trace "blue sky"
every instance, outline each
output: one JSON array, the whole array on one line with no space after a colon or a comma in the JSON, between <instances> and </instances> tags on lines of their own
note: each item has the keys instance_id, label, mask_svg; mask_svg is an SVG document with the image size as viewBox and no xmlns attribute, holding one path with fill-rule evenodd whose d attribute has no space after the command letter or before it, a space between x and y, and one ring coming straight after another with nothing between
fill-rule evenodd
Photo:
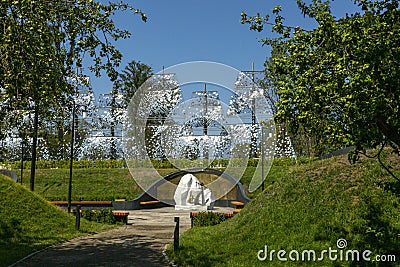
<instances>
[{"instance_id":1,"label":"blue sky","mask_svg":"<svg viewBox=\"0 0 400 267\"><path fill-rule=\"evenodd\" d=\"M303 17L297 7L295 0L280 1L276 0L204 0L200 1L190 0L138 0L129 2L136 8L140 8L147 15L148 19L147 23L142 22L139 16L127 12L119 13L114 17L117 27L129 30L133 34L130 39L118 41L116 45L124 55L121 67L123 67L132 60L140 61L151 66L154 72L160 72L163 66L168 67L177 64L190 61L212 61L226 64L239 70L250 70L253 62L256 70L262 70L265 59L269 54L269 48L260 44L259 39L267 36L271 37L272 33L269 29L261 33L250 31L248 25L240 24L241 12L245 11L249 15L253 15L259 12L263 15L267 13L271 14L274 6L282 4L286 25L299 25L306 28L313 28L316 24L311 20ZM333 12L338 18L356 10L352 0L335 0L333 4ZM111 89L112 84L104 74L99 79L90 74L92 86L96 94L103 93L108 93Z\"/></svg>"}]
</instances>

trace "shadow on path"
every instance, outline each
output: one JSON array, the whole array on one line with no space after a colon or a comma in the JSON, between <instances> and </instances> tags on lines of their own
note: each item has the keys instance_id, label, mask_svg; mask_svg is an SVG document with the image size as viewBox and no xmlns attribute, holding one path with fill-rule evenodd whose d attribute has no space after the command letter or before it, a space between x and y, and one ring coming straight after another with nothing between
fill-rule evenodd
<instances>
[{"instance_id":1,"label":"shadow on path","mask_svg":"<svg viewBox=\"0 0 400 267\"><path fill-rule=\"evenodd\" d=\"M19 267L26 266L117 266L168 266L162 254L165 245L173 241L173 233L175 225L174 218L176 216L180 217L180 232L182 233L190 227L190 217L188 211L182 212L176 211L171 207L157 209L131 211L128 219L129 225L125 225L111 230L70 240L62 244L51 247L28 258L14 265Z\"/></svg>"},{"instance_id":2,"label":"shadow on path","mask_svg":"<svg viewBox=\"0 0 400 267\"><path fill-rule=\"evenodd\" d=\"M128 220L129 225L125 225L111 230L70 240L62 244L55 246L49 248L13 265L18 267L55 266L74 266L78 267L89 266L144 266L148 267L157 266L169 266L162 254L165 246L173 241L173 234L175 225L174 221L174 217L180 217L180 233L182 233L190 227L190 211L175 211L173 207L166 207L158 209L138 210L131 211ZM214 211L233 212L225 208L218 208Z\"/></svg>"}]
</instances>

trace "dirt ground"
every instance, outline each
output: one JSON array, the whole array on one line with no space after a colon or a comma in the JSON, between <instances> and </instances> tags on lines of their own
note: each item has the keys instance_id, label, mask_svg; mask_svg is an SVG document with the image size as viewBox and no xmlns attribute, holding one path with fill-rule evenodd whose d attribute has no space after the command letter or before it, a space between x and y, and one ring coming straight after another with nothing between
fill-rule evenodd
<instances>
[{"instance_id":1,"label":"dirt ground","mask_svg":"<svg viewBox=\"0 0 400 267\"><path fill-rule=\"evenodd\" d=\"M173 234L175 226L174 217L180 217L180 234L190 228L190 211L175 211L173 207L166 207L168 208L141 210L137 210L131 211L128 220L128 224L115 229L71 240L60 245L54 246L47 249L13 265L18 267L47 266L118 266L169 266L162 253L166 245L173 241Z\"/></svg>"}]
</instances>

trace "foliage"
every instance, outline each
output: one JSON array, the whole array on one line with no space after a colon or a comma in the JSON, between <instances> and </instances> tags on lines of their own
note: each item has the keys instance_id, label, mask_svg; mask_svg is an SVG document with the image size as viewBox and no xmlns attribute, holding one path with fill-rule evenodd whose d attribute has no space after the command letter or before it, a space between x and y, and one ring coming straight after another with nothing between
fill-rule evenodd
<instances>
[{"instance_id":1,"label":"foliage","mask_svg":"<svg viewBox=\"0 0 400 267\"><path fill-rule=\"evenodd\" d=\"M32 176L31 190L34 190L34 180L37 140L39 132L39 126L55 120L56 115L64 112L66 107L72 102L69 98L74 91L74 87L83 75L82 71L84 58L92 59L89 69L99 76L104 70L111 80L115 80L117 75L115 69L119 66L122 56L111 40L115 41L130 37L130 32L115 27L112 17L117 11L134 10L129 4L111 2L104 4L99 1L84 1L80 0L64 1L22 1L2 0L0 8L0 66L0 130L0 139L4 139L7 135L22 136L28 135L32 137ZM33 113L33 130L26 132L21 126L24 114ZM146 15L139 10L133 12L141 14L142 20L146 21ZM61 120L60 130L64 126Z\"/></svg>"},{"instance_id":2,"label":"foliage","mask_svg":"<svg viewBox=\"0 0 400 267\"><path fill-rule=\"evenodd\" d=\"M224 221L231 217L231 216L224 214L226 213L210 212L199 212L197 215L192 218L193 222L193 226L210 226L214 225L219 224Z\"/></svg>"},{"instance_id":3,"label":"foliage","mask_svg":"<svg viewBox=\"0 0 400 267\"><path fill-rule=\"evenodd\" d=\"M89 221L94 221L100 223L115 224L118 222L113 214L113 211L110 209L98 209L96 210L83 210L82 213L82 218L83 218Z\"/></svg>"},{"instance_id":4,"label":"foliage","mask_svg":"<svg viewBox=\"0 0 400 267\"><path fill-rule=\"evenodd\" d=\"M127 106L135 93L146 80L153 74L151 67L139 61L134 61L129 62L128 64L122 71L119 75L119 77L115 84L116 88L123 94L124 106Z\"/></svg>"},{"instance_id":5,"label":"foliage","mask_svg":"<svg viewBox=\"0 0 400 267\"><path fill-rule=\"evenodd\" d=\"M75 220L74 216L70 215L56 207L47 203L48 202L36 194L29 191L24 187L5 177L0 175L0 195L2 196L0 200L0 266L8 266L25 256L50 245L58 243L81 235L99 231L110 228L110 226L99 224L85 220L81 220L81 231L75 231Z\"/></svg>"},{"instance_id":6,"label":"foliage","mask_svg":"<svg viewBox=\"0 0 400 267\"><path fill-rule=\"evenodd\" d=\"M242 23L249 23L252 30L262 31L267 23L272 25L272 30L280 35L276 38L267 38L262 41L272 47L273 51L271 57L266 63L267 69L279 96L278 109L278 118L286 122L290 130L295 133L300 129L314 139L314 143L319 152L332 150L346 146L355 146L357 151L361 151L365 148L375 148L385 141L397 148L400 144L400 121L399 114L400 100L399 95L400 81L398 60L400 51L398 41L400 34L400 13L398 1L386 0L381 1L365 0L355 0L362 10L338 19L332 16L329 1L313 0L311 4L298 0L298 6L304 15L316 20L317 28L310 30L283 25L284 18L280 15L281 7L277 6L273 11L276 19L271 23L268 16L263 17L259 14L249 17L242 12Z\"/></svg>"},{"instance_id":7,"label":"foliage","mask_svg":"<svg viewBox=\"0 0 400 267\"><path fill-rule=\"evenodd\" d=\"M279 261L276 256L277 251L281 249L287 251L286 258L290 250L314 250L318 253L330 247L336 249L336 241L340 238L346 239L348 246L344 249L363 251L367 249L372 251L371 260L377 254L396 255L397 260L399 256L398 249L400 244L399 199L395 191L387 189L386 185L400 184L392 181L390 176L382 170L378 162L368 159L363 160L362 163L350 164L344 156L285 168L285 174L278 179L270 178L276 182L267 184L265 191L246 205L239 214L221 224L210 227L198 227L190 229L180 237L180 250L173 253L171 245L167 250L168 255L180 266L307 266L312 265L327 266L397 266L396 263L389 263L345 261L329 261L328 257L317 263L297 261ZM263 249L267 244L269 253L275 249L274 260L258 261L257 252ZM386 160L397 162L396 167L400 167L398 156L385 154Z\"/></svg>"},{"instance_id":8,"label":"foliage","mask_svg":"<svg viewBox=\"0 0 400 267\"><path fill-rule=\"evenodd\" d=\"M59 101L72 92L71 79L77 79L76 68L82 68L84 55L93 59L93 64L88 68L99 75L103 69L111 79L116 79L116 73L114 68L118 66L122 56L110 40L126 39L131 35L128 31L117 29L111 18L119 10L134 9L128 5L121 3L115 3L103 4L98 1L82 1L78 0L70 1L16 1L4 0L0 9L1 40L0 53L1 66L0 73L1 102L11 110L32 109L38 110L39 106L47 109L64 104ZM143 21L147 18L139 9L133 12L141 14Z\"/></svg>"},{"instance_id":9,"label":"foliage","mask_svg":"<svg viewBox=\"0 0 400 267\"><path fill-rule=\"evenodd\" d=\"M125 160L73 160L73 169L92 168L126 168L126 164ZM38 160L36 166L37 169L56 169L60 168L69 169L70 165L70 160ZM16 161L14 162L4 162L4 166L11 169L20 169L21 165L21 161ZM24 162L24 169L30 169L30 162Z\"/></svg>"}]
</instances>

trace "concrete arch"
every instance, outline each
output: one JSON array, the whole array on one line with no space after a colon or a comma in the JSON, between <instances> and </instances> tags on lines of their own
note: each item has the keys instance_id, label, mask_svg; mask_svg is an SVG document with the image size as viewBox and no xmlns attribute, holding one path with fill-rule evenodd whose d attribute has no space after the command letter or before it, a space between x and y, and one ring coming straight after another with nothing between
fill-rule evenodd
<instances>
[{"instance_id":1,"label":"concrete arch","mask_svg":"<svg viewBox=\"0 0 400 267\"><path fill-rule=\"evenodd\" d=\"M181 170L167 175L161 178L148 187L146 191L144 192L138 197L132 200L123 202L113 202L114 209L121 210L129 210L151 208L156 208L174 205L175 201L171 199L166 200L159 194L158 189L163 186L168 186L168 182L176 178L182 177L184 175L189 173L192 174L210 174L218 176L224 179L229 183L234 184L234 188L228 193L229 197L221 198L216 200L214 204L215 206L228 207L236 207L230 202L234 201L238 201L242 202L246 204L251 201L248 197L242 185L239 181L228 174L222 171L215 169L208 168L204 169L197 168L193 169L185 170ZM154 202L159 201L157 200L161 200L160 202L154 203L150 205L141 205L140 203L153 201ZM156 198L152 196L158 196Z\"/></svg>"}]
</instances>

